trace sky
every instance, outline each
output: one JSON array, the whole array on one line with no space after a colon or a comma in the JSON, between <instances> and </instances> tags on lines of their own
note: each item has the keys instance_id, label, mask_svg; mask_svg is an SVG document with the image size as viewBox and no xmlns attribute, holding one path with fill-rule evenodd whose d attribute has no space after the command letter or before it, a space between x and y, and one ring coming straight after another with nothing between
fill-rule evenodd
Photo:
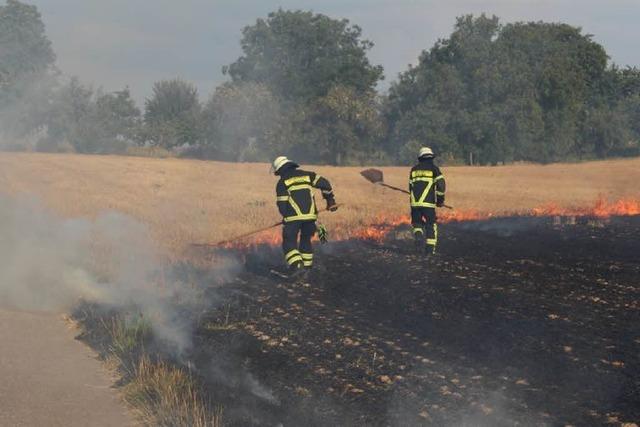
<instances>
[{"instance_id":1,"label":"sky","mask_svg":"<svg viewBox=\"0 0 640 427\"><path fill-rule=\"evenodd\" d=\"M384 66L386 79L379 86L383 92L409 64L415 64L422 50L430 48L437 39L449 37L457 16L470 13L496 15L504 22L533 21L562 22L581 27L606 49L612 61L622 66L640 66L640 50L637 45L640 35L640 0L322 0L235 0L22 0L38 6L57 55L57 67L67 76L76 75L84 82L107 91L119 90L128 85L134 97L141 107L150 94L153 81L180 77L197 85L202 99L206 99L219 84L227 80L221 71L222 67L235 61L241 54L240 41L241 29L278 8L310 10L337 18L346 18L363 29L363 36L376 44L369 54L370 62Z\"/></svg>"}]
</instances>

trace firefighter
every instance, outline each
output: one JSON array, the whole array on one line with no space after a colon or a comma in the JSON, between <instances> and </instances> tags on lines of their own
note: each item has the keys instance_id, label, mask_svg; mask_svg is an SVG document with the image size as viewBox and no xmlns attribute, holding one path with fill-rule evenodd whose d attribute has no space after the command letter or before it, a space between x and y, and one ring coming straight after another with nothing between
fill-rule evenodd
<instances>
[{"instance_id":1,"label":"firefighter","mask_svg":"<svg viewBox=\"0 0 640 427\"><path fill-rule=\"evenodd\" d=\"M313 188L320 189L325 200L329 211L336 211L337 207L331 185L327 179L315 173L298 169L299 165L293 162L283 155L275 159L272 166L272 171L280 178L276 187L277 204L279 211L283 218L283 233L282 246L286 263L289 267L293 277L300 277L310 270L313 265L313 250L311 240L316 231L317 209L313 192Z\"/></svg>"},{"instance_id":2,"label":"firefighter","mask_svg":"<svg viewBox=\"0 0 640 427\"><path fill-rule=\"evenodd\" d=\"M438 237L438 230L436 212L436 207L443 207L445 200L445 180L440 170L433 162L435 155L430 147L421 147L418 156L418 162L411 170L409 178L409 189L410 195L411 217L416 249L425 252L427 256L435 254Z\"/></svg>"}]
</instances>

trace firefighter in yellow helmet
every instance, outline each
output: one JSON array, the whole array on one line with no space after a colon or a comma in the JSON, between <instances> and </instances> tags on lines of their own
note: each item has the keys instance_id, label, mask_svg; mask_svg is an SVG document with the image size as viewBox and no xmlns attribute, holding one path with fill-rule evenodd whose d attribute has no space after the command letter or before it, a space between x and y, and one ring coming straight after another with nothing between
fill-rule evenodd
<instances>
[{"instance_id":1,"label":"firefighter in yellow helmet","mask_svg":"<svg viewBox=\"0 0 640 427\"><path fill-rule=\"evenodd\" d=\"M438 237L438 231L436 211L436 207L443 207L445 200L445 193L446 187L444 177L440 170L433 162L435 155L430 147L422 147L418 155L418 162L411 170L409 178L409 185L412 226L417 250L424 250L427 255L435 254Z\"/></svg>"},{"instance_id":2,"label":"firefighter in yellow helmet","mask_svg":"<svg viewBox=\"0 0 640 427\"><path fill-rule=\"evenodd\" d=\"M336 211L337 207L331 185L327 179L315 173L299 169L299 165L293 162L283 155L275 159L272 166L273 173L280 177L276 187L277 204L279 211L283 218L283 234L282 246L286 262L290 269L293 277L302 276L313 266L313 249L311 240L316 231L317 209L313 192L314 188L320 189L325 200L329 211Z\"/></svg>"}]
</instances>

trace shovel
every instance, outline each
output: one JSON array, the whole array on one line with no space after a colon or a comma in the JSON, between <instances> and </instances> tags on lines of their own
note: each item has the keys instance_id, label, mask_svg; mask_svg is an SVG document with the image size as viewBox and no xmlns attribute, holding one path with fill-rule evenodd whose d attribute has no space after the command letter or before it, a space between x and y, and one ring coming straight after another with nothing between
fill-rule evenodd
<instances>
[{"instance_id":1,"label":"shovel","mask_svg":"<svg viewBox=\"0 0 640 427\"><path fill-rule=\"evenodd\" d=\"M401 192L405 194L410 194L408 190L403 189L385 183L384 178L383 171L373 168L361 171L360 174L371 183L383 186L390 189ZM442 206L448 209L453 209L453 207L446 204Z\"/></svg>"}]
</instances>

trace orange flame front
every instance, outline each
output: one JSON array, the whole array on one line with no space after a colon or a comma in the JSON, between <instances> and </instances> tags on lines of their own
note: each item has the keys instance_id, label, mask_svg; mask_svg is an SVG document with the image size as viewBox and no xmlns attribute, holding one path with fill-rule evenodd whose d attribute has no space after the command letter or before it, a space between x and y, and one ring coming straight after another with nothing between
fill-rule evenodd
<instances>
[{"instance_id":1,"label":"orange flame front","mask_svg":"<svg viewBox=\"0 0 640 427\"><path fill-rule=\"evenodd\" d=\"M569 216L607 218L613 216L629 216L640 215L640 201L632 199L621 199L611 203L601 197L590 207L577 207L573 208L561 207L557 204L551 203L535 208L530 211L513 214L506 214L494 215L493 213L474 210L457 210L441 212L438 219L439 223L445 223L466 221L483 220L495 217L520 216ZM352 229L338 226L331 230L331 240L338 241L353 239L357 239L373 241L381 241L387 236L389 232L401 225L410 225L410 219L408 215L390 215L380 214L369 224L363 227ZM240 249L252 247L263 244L275 246L281 243L281 233L279 229L273 229L238 242L230 243L224 247Z\"/></svg>"},{"instance_id":2,"label":"orange flame front","mask_svg":"<svg viewBox=\"0 0 640 427\"><path fill-rule=\"evenodd\" d=\"M621 199L612 203L601 197L596 201L595 205L589 208L562 208L555 204L551 203L538 208L533 209L532 215L539 216L587 216L601 218L607 218L613 216L629 216L640 215L640 201L631 199Z\"/></svg>"}]
</instances>

